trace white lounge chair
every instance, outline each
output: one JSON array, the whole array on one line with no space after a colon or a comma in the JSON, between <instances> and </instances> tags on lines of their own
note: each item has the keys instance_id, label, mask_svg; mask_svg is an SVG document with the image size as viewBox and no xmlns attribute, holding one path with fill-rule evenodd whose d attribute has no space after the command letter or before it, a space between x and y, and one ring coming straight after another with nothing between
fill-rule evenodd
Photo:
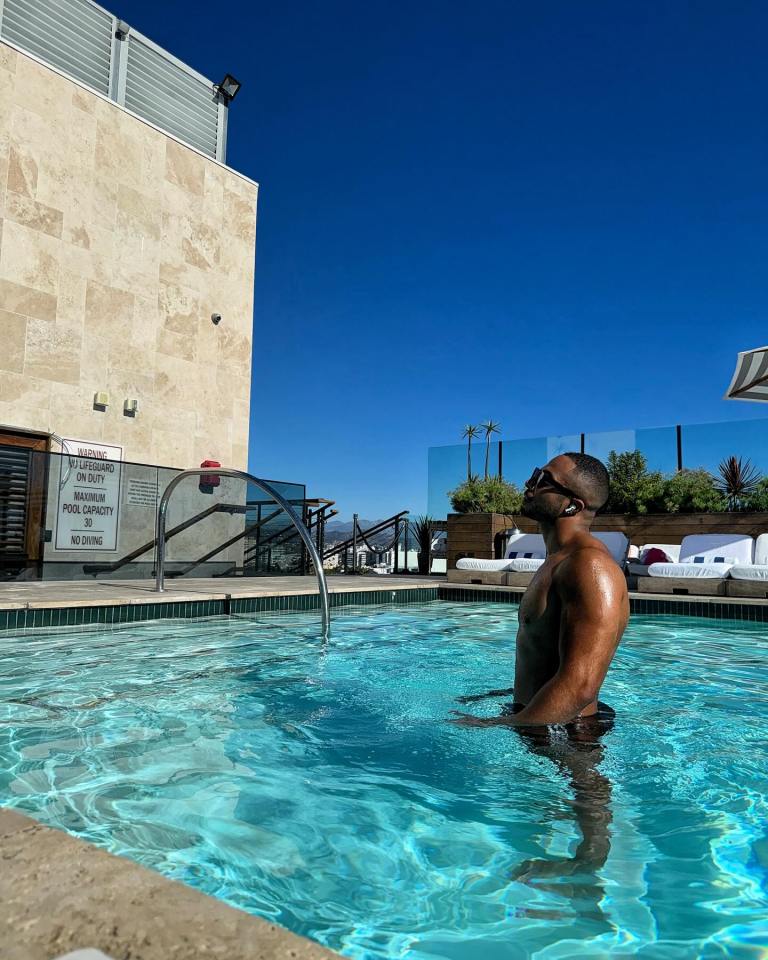
<instances>
[{"instance_id":1,"label":"white lounge chair","mask_svg":"<svg viewBox=\"0 0 768 960\"><path fill-rule=\"evenodd\" d=\"M527 586L535 573L544 562L546 555L546 547L542 536L538 534L522 534L509 540L507 548L507 557L502 560L486 560L474 558L463 558L457 561L456 571L448 571L448 579L454 582L487 583L519 587ZM623 569L629 547L629 541L625 534L618 532L601 532L593 535L605 544L617 564Z\"/></svg>"},{"instance_id":2,"label":"white lounge chair","mask_svg":"<svg viewBox=\"0 0 768 960\"><path fill-rule=\"evenodd\" d=\"M498 585L506 584L506 573L534 573L543 563L547 552L543 537L539 534L519 534L510 538L507 545L506 557L502 559L462 558L457 561L456 571L448 571L448 580L454 582L484 583Z\"/></svg>"},{"instance_id":3,"label":"white lounge chair","mask_svg":"<svg viewBox=\"0 0 768 960\"><path fill-rule=\"evenodd\" d=\"M757 537L755 544L754 564L737 564L730 568L726 589L729 596L742 597L757 597L764 598L768 597L768 532Z\"/></svg>"},{"instance_id":4,"label":"white lounge chair","mask_svg":"<svg viewBox=\"0 0 768 960\"><path fill-rule=\"evenodd\" d=\"M680 544L646 543L640 547L638 558L629 560L627 564L627 570L629 574L643 577L648 576L649 566L642 562L642 558L647 551L653 548L662 550L670 559L670 562L679 562L681 546Z\"/></svg>"},{"instance_id":5,"label":"white lounge chair","mask_svg":"<svg viewBox=\"0 0 768 960\"><path fill-rule=\"evenodd\" d=\"M682 542L680 550L680 561L676 563L653 563L648 569L648 576L637 582L640 592L712 595L725 595L725 579L733 566L753 563L754 539L737 534L687 535Z\"/></svg>"}]
</instances>

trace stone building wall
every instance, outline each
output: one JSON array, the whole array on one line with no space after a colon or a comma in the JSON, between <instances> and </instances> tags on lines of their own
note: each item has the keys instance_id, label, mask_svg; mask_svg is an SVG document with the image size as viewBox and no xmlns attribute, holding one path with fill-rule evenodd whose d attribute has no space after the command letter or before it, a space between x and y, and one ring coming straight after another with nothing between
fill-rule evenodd
<instances>
[{"instance_id":1,"label":"stone building wall","mask_svg":"<svg viewBox=\"0 0 768 960\"><path fill-rule=\"evenodd\" d=\"M0 45L0 425L123 446L123 459L185 468L210 458L241 469L247 466L257 185L165 135L114 104L4 43ZM111 404L103 411L94 409L94 393L108 391ZM123 415L124 399L138 399L136 417ZM223 315L219 327L210 322L213 312Z\"/></svg>"}]
</instances>

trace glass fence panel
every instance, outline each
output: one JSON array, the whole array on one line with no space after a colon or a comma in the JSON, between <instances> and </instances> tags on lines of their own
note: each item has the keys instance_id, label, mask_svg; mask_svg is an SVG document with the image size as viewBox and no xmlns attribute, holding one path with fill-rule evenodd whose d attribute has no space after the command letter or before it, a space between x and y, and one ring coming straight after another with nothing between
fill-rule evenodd
<instances>
[{"instance_id":1,"label":"glass fence panel","mask_svg":"<svg viewBox=\"0 0 768 960\"><path fill-rule=\"evenodd\" d=\"M768 474L768 419L747 420L682 426L682 451L683 465L687 468L703 467L713 473L717 473L719 464L725 459L732 456L748 459L764 474Z\"/></svg>"},{"instance_id":2,"label":"glass fence panel","mask_svg":"<svg viewBox=\"0 0 768 960\"><path fill-rule=\"evenodd\" d=\"M503 474L504 479L520 488L528 479L536 466L543 466L547 461L548 440L544 437L529 439L522 439L502 442L502 452Z\"/></svg>"},{"instance_id":3,"label":"glass fence panel","mask_svg":"<svg viewBox=\"0 0 768 960\"><path fill-rule=\"evenodd\" d=\"M547 437L547 460L550 460L559 455L569 452L576 452L580 451L581 438L580 434L571 434L573 435L551 436Z\"/></svg>"},{"instance_id":4,"label":"glass fence panel","mask_svg":"<svg viewBox=\"0 0 768 960\"><path fill-rule=\"evenodd\" d=\"M99 450L80 450L77 455L42 452L23 446L0 445L0 579L129 579L154 577L156 566L155 526L159 499L179 470L105 459ZM284 511L254 486L238 479L212 476L185 478L171 496L167 518L167 572L169 577L306 573L308 565L304 545ZM292 502L300 517L306 517L305 490L302 484L275 483L277 490Z\"/></svg>"},{"instance_id":5,"label":"glass fence panel","mask_svg":"<svg viewBox=\"0 0 768 960\"><path fill-rule=\"evenodd\" d=\"M636 448L643 453L647 462L647 470L652 471L658 471L666 475L673 473L677 470L677 431L675 426L641 429L636 431Z\"/></svg>"},{"instance_id":6,"label":"glass fence panel","mask_svg":"<svg viewBox=\"0 0 768 960\"><path fill-rule=\"evenodd\" d=\"M597 458L607 464L609 454L613 451L618 453L636 450L636 432L632 430L622 430L620 431L610 431L585 434L584 452Z\"/></svg>"}]
</instances>

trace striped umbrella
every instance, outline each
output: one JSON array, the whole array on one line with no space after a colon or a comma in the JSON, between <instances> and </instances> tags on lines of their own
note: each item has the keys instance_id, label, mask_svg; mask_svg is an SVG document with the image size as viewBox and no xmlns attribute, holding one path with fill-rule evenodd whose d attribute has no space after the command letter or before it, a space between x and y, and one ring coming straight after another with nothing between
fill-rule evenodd
<instances>
[{"instance_id":1,"label":"striped umbrella","mask_svg":"<svg viewBox=\"0 0 768 960\"><path fill-rule=\"evenodd\" d=\"M725 399L745 400L750 401L768 402L768 346L739 353L735 371L729 387L725 395Z\"/></svg>"}]
</instances>

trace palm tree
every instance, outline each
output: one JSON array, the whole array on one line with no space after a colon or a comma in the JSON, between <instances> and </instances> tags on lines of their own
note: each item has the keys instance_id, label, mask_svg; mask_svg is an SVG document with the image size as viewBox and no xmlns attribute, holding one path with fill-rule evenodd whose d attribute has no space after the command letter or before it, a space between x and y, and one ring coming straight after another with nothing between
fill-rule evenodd
<instances>
[{"instance_id":1,"label":"palm tree","mask_svg":"<svg viewBox=\"0 0 768 960\"><path fill-rule=\"evenodd\" d=\"M493 433L499 433L501 425L489 418L488 421L480 424L480 428L485 431L486 447L484 476L486 480L489 475L489 461L491 437Z\"/></svg>"},{"instance_id":2,"label":"palm tree","mask_svg":"<svg viewBox=\"0 0 768 960\"><path fill-rule=\"evenodd\" d=\"M471 481L471 445L472 439L477 437L479 434L479 427L468 424L464 428L462 437L467 439L468 443L467 450L467 481Z\"/></svg>"},{"instance_id":3,"label":"palm tree","mask_svg":"<svg viewBox=\"0 0 768 960\"><path fill-rule=\"evenodd\" d=\"M750 460L742 461L741 457L731 456L722 461L719 466L720 479L716 481L715 486L727 499L729 510L739 510L743 508L745 500L754 492L760 479L760 472L751 464Z\"/></svg>"}]
</instances>

